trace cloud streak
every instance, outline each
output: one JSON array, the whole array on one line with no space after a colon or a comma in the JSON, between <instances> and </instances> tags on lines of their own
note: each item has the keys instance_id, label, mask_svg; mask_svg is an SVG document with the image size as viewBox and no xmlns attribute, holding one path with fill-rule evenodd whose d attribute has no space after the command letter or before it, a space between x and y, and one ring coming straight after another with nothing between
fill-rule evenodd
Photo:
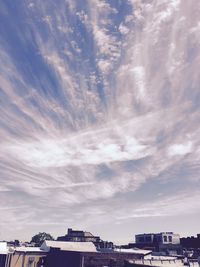
<instances>
[{"instance_id":1,"label":"cloud streak","mask_svg":"<svg viewBox=\"0 0 200 267\"><path fill-rule=\"evenodd\" d=\"M177 215L169 208L180 211L180 216L188 214L197 218L199 213L198 198L200 145L199 112L199 76L198 72L200 59L199 46L199 21L198 4L193 0L187 2L179 0L161 1L154 0L146 1L108 1L88 0L84 2L58 0L56 6L53 1L21 1L17 4L6 1L0 2L0 15L2 22L0 28L0 108L0 178L1 224L6 234L14 221L20 234L27 238L35 231L40 231L42 226L58 236L57 221L62 221L63 231L69 225L80 227L90 227L98 233L105 221L112 223L131 223L134 218L152 218ZM187 208L182 204L182 199L186 199ZM14 235L10 232L9 239ZM27 226L27 232L22 231ZM55 208L58 212L54 215ZM175 225L172 221L171 228Z\"/></svg>"}]
</instances>

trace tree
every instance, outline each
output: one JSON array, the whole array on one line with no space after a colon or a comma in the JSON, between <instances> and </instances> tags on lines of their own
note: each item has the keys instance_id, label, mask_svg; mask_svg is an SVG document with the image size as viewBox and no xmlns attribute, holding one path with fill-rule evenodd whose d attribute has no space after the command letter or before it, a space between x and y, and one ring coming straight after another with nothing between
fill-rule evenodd
<instances>
[{"instance_id":1,"label":"tree","mask_svg":"<svg viewBox=\"0 0 200 267\"><path fill-rule=\"evenodd\" d=\"M39 233L33 236L31 240L31 243L35 243L35 246L39 246L40 247L45 240L54 240L54 238L48 233L43 232L39 232Z\"/></svg>"}]
</instances>

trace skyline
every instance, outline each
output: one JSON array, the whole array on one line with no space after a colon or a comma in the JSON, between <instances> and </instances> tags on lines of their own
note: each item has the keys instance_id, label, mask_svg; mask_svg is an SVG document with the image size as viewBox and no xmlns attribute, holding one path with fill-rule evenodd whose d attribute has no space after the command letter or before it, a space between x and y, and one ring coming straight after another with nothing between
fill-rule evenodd
<instances>
[{"instance_id":1,"label":"skyline","mask_svg":"<svg viewBox=\"0 0 200 267\"><path fill-rule=\"evenodd\" d=\"M9 0L1 0L0 5L0 107L1 111L0 122L0 239L17 239L28 240L38 232L50 232L54 237L65 233L67 228L83 229L99 235L104 239L116 242L129 242L137 233L150 232L173 231L185 236L199 233L200 207L200 126L200 92L199 88L200 80L199 70L200 62L200 2L196 0L67 0L20 0L16 2Z\"/></svg>"},{"instance_id":2,"label":"skyline","mask_svg":"<svg viewBox=\"0 0 200 267\"><path fill-rule=\"evenodd\" d=\"M35 234L31 237L31 240L21 240L17 239L7 240L0 240L0 242L12 243L19 244L21 243L20 247L21 246L26 246L25 243L29 243L33 248L34 246L35 240L38 240L38 236L45 241L45 240L63 242L97 242L95 240L99 240L99 242L111 243L115 246L116 245L125 245L136 244L140 243L139 239L138 238L142 236L147 236L145 237L152 235L162 236L166 234L167 235L171 235L175 237L175 241L177 237L179 241L183 243L188 240L192 241L200 239L199 238L200 234L198 233L192 236L181 236L179 233L171 231L159 232L160 231L154 232L144 232L136 233L130 241L131 242L120 243L118 239L118 243L112 242L114 241L103 238L97 233L95 234L89 231L85 231L84 229L76 229L68 228L67 231L60 236L52 236L51 233L43 232L39 232ZM69 235L69 230L71 230L74 232L79 232L83 233L84 238L81 234L74 235L73 233L73 237ZM92 241L88 241L87 238L91 238L91 236L94 240ZM77 240L76 241L77 235L79 239L81 235L82 240ZM85 232L90 234L89 236L85 235L84 236Z\"/></svg>"}]
</instances>

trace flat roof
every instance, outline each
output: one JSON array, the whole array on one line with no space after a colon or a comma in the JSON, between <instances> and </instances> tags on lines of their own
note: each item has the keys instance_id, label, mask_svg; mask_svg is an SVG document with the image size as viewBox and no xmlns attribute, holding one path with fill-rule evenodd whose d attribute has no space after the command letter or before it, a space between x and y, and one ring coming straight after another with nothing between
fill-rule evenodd
<instances>
[{"instance_id":1,"label":"flat roof","mask_svg":"<svg viewBox=\"0 0 200 267\"><path fill-rule=\"evenodd\" d=\"M35 252L42 253L43 252L44 254L44 251L41 250L40 247L18 247L14 248L14 251L19 252L27 252L25 253L31 252Z\"/></svg>"},{"instance_id":2,"label":"flat roof","mask_svg":"<svg viewBox=\"0 0 200 267\"><path fill-rule=\"evenodd\" d=\"M130 253L140 255L147 255L152 253L152 250L137 249L119 249L121 248L113 250L116 252L126 253Z\"/></svg>"},{"instance_id":3,"label":"flat roof","mask_svg":"<svg viewBox=\"0 0 200 267\"><path fill-rule=\"evenodd\" d=\"M74 242L56 241L52 241L46 240L41 246L41 250L45 251L49 251L51 247L52 248L58 248L61 250L70 251L87 252L97 252L95 245L91 242Z\"/></svg>"}]
</instances>

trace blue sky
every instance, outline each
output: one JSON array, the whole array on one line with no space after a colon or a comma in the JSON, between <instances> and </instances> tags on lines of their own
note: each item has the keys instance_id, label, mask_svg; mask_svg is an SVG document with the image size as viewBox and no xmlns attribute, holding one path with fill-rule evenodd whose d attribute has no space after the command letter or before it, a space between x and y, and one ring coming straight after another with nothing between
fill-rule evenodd
<instances>
[{"instance_id":1,"label":"blue sky","mask_svg":"<svg viewBox=\"0 0 200 267\"><path fill-rule=\"evenodd\" d=\"M199 126L200 78L199 72L200 60L200 3L196 0L60 0L56 1L50 0L1 0L0 5L0 147L0 239L16 239L29 240L32 235L40 231L47 231L56 237L65 233L68 227L90 231L106 239L121 243L133 241L134 234L143 232L174 231L182 235L195 234L199 231L200 209L200 164L200 130Z\"/></svg>"}]
</instances>

